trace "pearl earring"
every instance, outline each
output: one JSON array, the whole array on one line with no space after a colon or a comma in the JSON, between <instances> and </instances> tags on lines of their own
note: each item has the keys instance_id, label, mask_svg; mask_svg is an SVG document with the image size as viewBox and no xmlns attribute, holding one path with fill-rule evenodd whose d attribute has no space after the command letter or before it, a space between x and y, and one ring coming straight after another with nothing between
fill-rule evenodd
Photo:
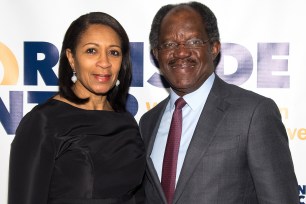
<instances>
[{"instance_id":1,"label":"pearl earring","mask_svg":"<svg viewBox=\"0 0 306 204\"><path fill-rule=\"evenodd\" d=\"M120 82L117 78L116 85L117 86L121 85L120 84Z\"/></svg>"},{"instance_id":2,"label":"pearl earring","mask_svg":"<svg viewBox=\"0 0 306 204\"><path fill-rule=\"evenodd\" d=\"M71 78L71 80L74 84L77 80L77 78L76 73L73 69L73 74Z\"/></svg>"}]
</instances>

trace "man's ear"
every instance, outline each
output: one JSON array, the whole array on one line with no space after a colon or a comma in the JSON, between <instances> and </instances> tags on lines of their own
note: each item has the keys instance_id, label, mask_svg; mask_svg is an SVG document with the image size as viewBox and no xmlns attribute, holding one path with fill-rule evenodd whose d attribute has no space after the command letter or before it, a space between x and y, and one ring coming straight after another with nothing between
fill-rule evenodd
<instances>
[{"instance_id":1,"label":"man's ear","mask_svg":"<svg viewBox=\"0 0 306 204\"><path fill-rule=\"evenodd\" d=\"M215 59L218 55L220 53L221 47L221 43L219 41L215 41L215 43L214 41L211 47L211 51L213 58L214 61Z\"/></svg>"},{"instance_id":2,"label":"man's ear","mask_svg":"<svg viewBox=\"0 0 306 204\"><path fill-rule=\"evenodd\" d=\"M158 51L159 53L158 48L154 48L153 47L152 52L156 60L158 60Z\"/></svg>"},{"instance_id":3,"label":"man's ear","mask_svg":"<svg viewBox=\"0 0 306 204\"><path fill-rule=\"evenodd\" d=\"M156 67L159 68L158 57L158 49L151 49L150 54Z\"/></svg>"}]
</instances>

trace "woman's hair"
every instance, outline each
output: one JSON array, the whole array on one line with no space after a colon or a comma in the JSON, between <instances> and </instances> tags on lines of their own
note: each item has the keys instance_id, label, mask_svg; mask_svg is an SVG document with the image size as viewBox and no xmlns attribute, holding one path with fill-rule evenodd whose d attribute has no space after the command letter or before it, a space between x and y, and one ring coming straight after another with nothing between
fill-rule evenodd
<instances>
[{"instance_id":1,"label":"woman's hair","mask_svg":"<svg viewBox=\"0 0 306 204\"><path fill-rule=\"evenodd\" d=\"M188 2L190 3L170 4L166 5L160 8L158 12L156 14L153 20L149 37L149 39L151 50L157 48L158 46L160 34L160 30L162 21L164 18L168 13L170 11L175 8L186 6L187 6L193 9L201 16L203 24L203 28L204 28L208 36L210 42L212 43L216 41L220 41L219 29L218 28L217 20L213 12L206 6L201 3L197 2ZM220 59L220 52L219 54L214 61L215 67L216 67Z\"/></svg>"},{"instance_id":2,"label":"woman's hair","mask_svg":"<svg viewBox=\"0 0 306 204\"><path fill-rule=\"evenodd\" d=\"M72 22L65 34L60 55L59 66L59 94L68 100L77 104L82 104L86 103L89 99L88 98L84 99L79 98L72 90L73 83L71 79L73 72L66 55L66 50L70 49L74 56L75 55L77 46L82 35L87 29L91 25L103 25L108 26L114 30L118 35L120 37L122 53L122 62L119 73L118 78L120 81L120 85L113 88L107 93L107 98L110 103L112 107L115 111L122 112L126 111L126 101L129 88L131 81L132 73L132 68L130 56L130 47L129 40L128 36L126 32L119 22L114 18L106 13L100 12L93 12L80 16L79 18Z\"/></svg>"}]
</instances>

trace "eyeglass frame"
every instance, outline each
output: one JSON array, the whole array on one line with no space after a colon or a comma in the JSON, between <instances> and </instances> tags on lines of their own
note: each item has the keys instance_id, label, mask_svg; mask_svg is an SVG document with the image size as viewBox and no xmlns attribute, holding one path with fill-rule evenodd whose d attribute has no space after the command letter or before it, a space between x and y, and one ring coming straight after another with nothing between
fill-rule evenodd
<instances>
[{"instance_id":1,"label":"eyeglass frame","mask_svg":"<svg viewBox=\"0 0 306 204\"><path fill-rule=\"evenodd\" d=\"M197 38L193 38L188 40L187 41L178 43L173 41L169 41L162 44L157 47L158 50L161 51L171 51L176 50L178 49L180 45L184 45L184 48L187 49L195 49L203 47L204 45L210 41L209 39L205 41L202 40ZM201 44L193 43L195 42L199 42ZM171 44L172 44L172 46L168 45ZM189 42L191 43L188 43Z\"/></svg>"}]
</instances>

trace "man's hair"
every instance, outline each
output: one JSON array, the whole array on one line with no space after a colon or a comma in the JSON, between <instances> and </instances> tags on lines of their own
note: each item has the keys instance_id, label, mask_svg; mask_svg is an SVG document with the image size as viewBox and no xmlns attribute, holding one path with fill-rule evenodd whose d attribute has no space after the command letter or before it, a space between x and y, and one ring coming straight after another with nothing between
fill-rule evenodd
<instances>
[{"instance_id":1,"label":"man's hair","mask_svg":"<svg viewBox=\"0 0 306 204\"><path fill-rule=\"evenodd\" d=\"M170 11L175 8L187 6L193 9L201 16L203 24L203 28L204 28L208 36L210 44L216 41L220 41L219 29L218 28L217 19L212 11L205 5L201 3L193 1L193 2L184 3L176 4L169 4L164 6L159 9L154 18L152 22L151 29L149 37L150 47L151 50L157 48L158 46L160 34L160 30L162 21L164 18L168 13ZM220 59L220 54L219 54L214 61L215 67L216 67Z\"/></svg>"}]
</instances>

